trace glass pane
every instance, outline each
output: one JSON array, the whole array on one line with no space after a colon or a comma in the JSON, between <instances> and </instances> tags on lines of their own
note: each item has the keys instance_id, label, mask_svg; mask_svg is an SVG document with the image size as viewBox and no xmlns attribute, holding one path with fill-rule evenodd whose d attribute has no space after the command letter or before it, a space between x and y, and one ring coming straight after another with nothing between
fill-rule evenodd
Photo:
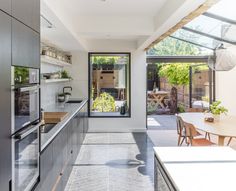
<instances>
[{"instance_id":1,"label":"glass pane","mask_svg":"<svg viewBox=\"0 0 236 191\"><path fill-rule=\"evenodd\" d=\"M221 42L213 39L211 38L206 37L192 32L187 31L183 29L180 29L178 30L174 33L171 35L174 37L178 37L176 38L182 39L186 41L198 44L209 48L213 49L217 47L221 44Z\"/></svg>"},{"instance_id":2,"label":"glass pane","mask_svg":"<svg viewBox=\"0 0 236 191\"><path fill-rule=\"evenodd\" d=\"M186 25L186 27L208 34L224 39L235 42L236 40L235 34L236 28L236 26L207 16L201 15Z\"/></svg>"},{"instance_id":3,"label":"glass pane","mask_svg":"<svg viewBox=\"0 0 236 191\"><path fill-rule=\"evenodd\" d=\"M90 111L92 116L129 116L129 88L130 90L129 83L129 54L91 54L90 58L92 69L90 76L91 80L91 87L90 91L91 97L91 101L90 105L91 105Z\"/></svg>"},{"instance_id":4,"label":"glass pane","mask_svg":"<svg viewBox=\"0 0 236 191\"><path fill-rule=\"evenodd\" d=\"M236 21L236 13L235 9L236 5L236 1L234 0L222 0L220 1L209 9L208 12L223 17Z\"/></svg>"},{"instance_id":5,"label":"glass pane","mask_svg":"<svg viewBox=\"0 0 236 191\"><path fill-rule=\"evenodd\" d=\"M191 85L191 94L192 92L191 103L193 108L199 108L208 109L209 107L209 103L212 96L211 93L212 88L209 86L212 86L212 83L210 82L212 78L211 73L208 66L206 65L201 65L197 66L192 66Z\"/></svg>"}]
</instances>

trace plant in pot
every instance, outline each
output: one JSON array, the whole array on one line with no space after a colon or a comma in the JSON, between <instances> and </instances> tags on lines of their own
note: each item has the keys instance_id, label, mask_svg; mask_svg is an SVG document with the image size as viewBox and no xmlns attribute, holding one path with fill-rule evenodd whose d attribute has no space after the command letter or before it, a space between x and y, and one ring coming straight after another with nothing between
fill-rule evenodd
<instances>
[{"instance_id":1,"label":"plant in pot","mask_svg":"<svg viewBox=\"0 0 236 191\"><path fill-rule=\"evenodd\" d=\"M228 109L227 109L223 106L221 105L221 101L217 101L213 102L210 106L210 111L208 111L212 114L215 121L219 121L220 120L220 116L221 114L225 114L226 115L228 111Z\"/></svg>"},{"instance_id":2,"label":"plant in pot","mask_svg":"<svg viewBox=\"0 0 236 191\"><path fill-rule=\"evenodd\" d=\"M59 93L57 96L58 102L64 102L65 100L65 93Z\"/></svg>"}]
</instances>

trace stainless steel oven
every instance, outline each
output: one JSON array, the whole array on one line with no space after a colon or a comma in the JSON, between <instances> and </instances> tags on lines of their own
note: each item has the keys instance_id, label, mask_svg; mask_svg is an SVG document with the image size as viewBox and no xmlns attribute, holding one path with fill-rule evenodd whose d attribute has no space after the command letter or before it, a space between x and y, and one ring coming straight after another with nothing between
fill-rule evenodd
<instances>
[{"instance_id":1,"label":"stainless steel oven","mask_svg":"<svg viewBox=\"0 0 236 191\"><path fill-rule=\"evenodd\" d=\"M13 104L12 110L13 122L13 126L12 133L15 133L19 131L32 123L33 123L39 120L40 116L40 97L39 74L39 69L35 69L23 67L13 66L12 69L12 100Z\"/></svg>"},{"instance_id":2,"label":"stainless steel oven","mask_svg":"<svg viewBox=\"0 0 236 191\"><path fill-rule=\"evenodd\" d=\"M12 104L12 164L13 175L12 184L13 191L30 191L38 181L39 175L39 151L40 141L39 137L40 117L40 96L39 73L39 69L15 66L12 66L12 92L11 96Z\"/></svg>"},{"instance_id":3,"label":"stainless steel oven","mask_svg":"<svg viewBox=\"0 0 236 191\"><path fill-rule=\"evenodd\" d=\"M13 159L13 190L16 191L30 191L37 182L39 177L39 128L40 124L36 124L38 125L33 125L29 126L25 129L19 133L15 134L13 137L13 144L14 148Z\"/></svg>"}]
</instances>

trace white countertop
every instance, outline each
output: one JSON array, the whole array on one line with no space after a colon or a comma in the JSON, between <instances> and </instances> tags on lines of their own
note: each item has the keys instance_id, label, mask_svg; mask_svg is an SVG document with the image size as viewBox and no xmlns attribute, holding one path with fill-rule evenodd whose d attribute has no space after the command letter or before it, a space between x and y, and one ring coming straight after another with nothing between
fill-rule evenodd
<instances>
[{"instance_id":1,"label":"white countertop","mask_svg":"<svg viewBox=\"0 0 236 191\"><path fill-rule=\"evenodd\" d=\"M163 165L167 173L174 182L174 183L180 191L231 191L236 191L236 151L228 147L154 147L155 153L158 159Z\"/></svg>"}]
</instances>

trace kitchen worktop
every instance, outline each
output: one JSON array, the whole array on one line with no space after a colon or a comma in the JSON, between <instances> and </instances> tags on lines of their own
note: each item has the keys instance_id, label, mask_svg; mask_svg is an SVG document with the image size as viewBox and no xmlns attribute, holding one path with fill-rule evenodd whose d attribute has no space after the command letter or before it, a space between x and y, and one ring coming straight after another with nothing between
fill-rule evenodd
<instances>
[{"instance_id":1,"label":"kitchen worktop","mask_svg":"<svg viewBox=\"0 0 236 191\"><path fill-rule=\"evenodd\" d=\"M41 133L41 151L43 151L47 146L56 136L65 126L82 108L87 102L87 99L76 99L79 100L84 100L80 103L56 103L43 108L45 112L66 112L68 113L64 119L60 122L55 125L48 133Z\"/></svg>"},{"instance_id":2,"label":"kitchen worktop","mask_svg":"<svg viewBox=\"0 0 236 191\"><path fill-rule=\"evenodd\" d=\"M175 188L174 190L187 191L202 191L206 190L207 191L212 190L216 191L225 190L229 191L231 190L235 190L236 185L234 176L232 176L236 171L236 151L228 147L154 147L156 158L160 163L169 179L171 181Z\"/></svg>"}]
</instances>

